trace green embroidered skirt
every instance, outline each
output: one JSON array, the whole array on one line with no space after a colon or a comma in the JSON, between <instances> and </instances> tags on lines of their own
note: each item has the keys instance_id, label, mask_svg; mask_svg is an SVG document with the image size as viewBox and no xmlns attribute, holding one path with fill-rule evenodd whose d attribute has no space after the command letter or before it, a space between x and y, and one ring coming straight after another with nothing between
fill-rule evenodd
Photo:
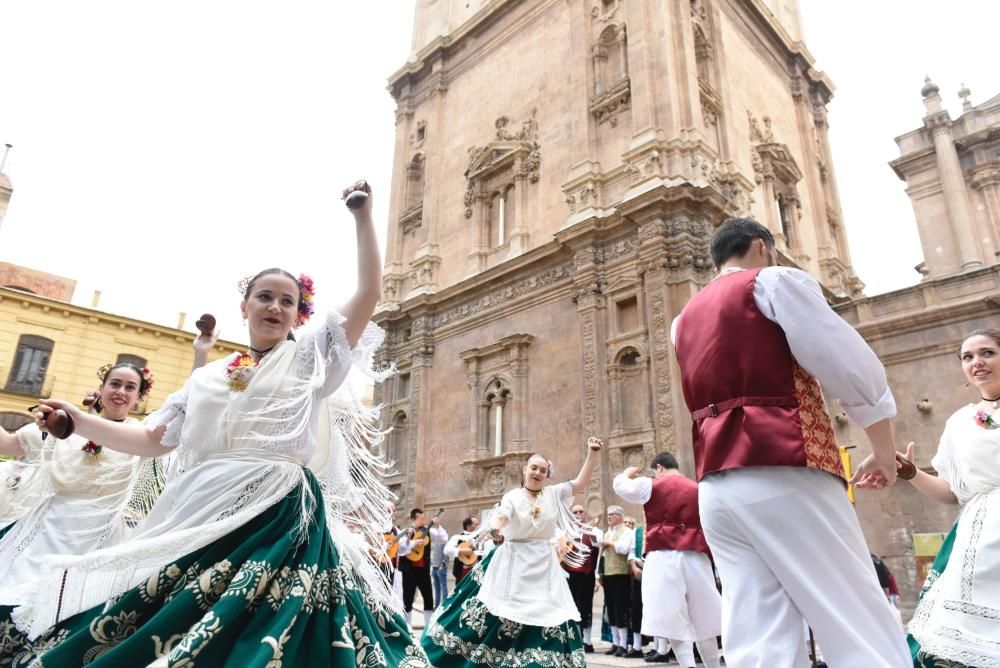
<instances>
[{"instance_id":1,"label":"green embroidered skirt","mask_svg":"<svg viewBox=\"0 0 1000 668\"><path fill-rule=\"evenodd\" d=\"M957 526L957 521L945 539L929 571L918 601L923 598L924 594L930 586L944 571L949 561L955 539ZM921 651L921 647L918 641L911 635L907 635L907 641L909 645L915 668L963 668L963 664L928 655Z\"/></svg>"},{"instance_id":2,"label":"green embroidered skirt","mask_svg":"<svg viewBox=\"0 0 1000 668\"><path fill-rule=\"evenodd\" d=\"M437 668L455 668L469 666L486 666L492 668L585 668L586 662L577 622L570 620L553 627L529 626L491 615L477 596L484 573L493 557L492 552L460 581L453 593L438 609L422 638L422 645L433 666Z\"/></svg>"},{"instance_id":3,"label":"green embroidered skirt","mask_svg":"<svg viewBox=\"0 0 1000 668\"><path fill-rule=\"evenodd\" d=\"M295 543L303 490L300 485L279 503L225 537L176 561L117 599L64 620L31 643L12 627L8 610L0 610L0 666L16 668L27 665L56 667L86 666L115 668L154 665L255 668L348 667L425 668L426 658L400 615L369 604L364 584L342 563L329 534L322 504L316 510L305 541ZM305 472L315 498L323 498L315 477Z\"/></svg>"}]
</instances>

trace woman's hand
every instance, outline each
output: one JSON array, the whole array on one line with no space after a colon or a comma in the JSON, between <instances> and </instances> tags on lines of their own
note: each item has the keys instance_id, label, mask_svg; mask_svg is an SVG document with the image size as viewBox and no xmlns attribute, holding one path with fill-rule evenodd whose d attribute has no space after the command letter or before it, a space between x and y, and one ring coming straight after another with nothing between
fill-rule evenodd
<instances>
[{"instance_id":1,"label":"woman's hand","mask_svg":"<svg viewBox=\"0 0 1000 668\"><path fill-rule=\"evenodd\" d=\"M364 216L371 216L373 195L370 185L365 180L360 180L342 191L342 199L346 201L349 196L355 192L363 192L367 195L362 204L356 208L349 208L356 218Z\"/></svg>"},{"instance_id":2,"label":"woman's hand","mask_svg":"<svg viewBox=\"0 0 1000 668\"><path fill-rule=\"evenodd\" d=\"M587 441L588 448L592 452L599 452L604 445L604 442L600 439L596 437L590 437Z\"/></svg>"},{"instance_id":3,"label":"woman's hand","mask_svg":"<svg viewBox=\"0 0 1000 668\"><path fill-rule=\"evenodd\" d=\"M42 432L47 432L47 428L45 422L49 414L57 410L63 410L77 423L83 414L74 404L65 401L52 399L43 399L33 412L36 424Z\"/></svg>"}]
</instances>

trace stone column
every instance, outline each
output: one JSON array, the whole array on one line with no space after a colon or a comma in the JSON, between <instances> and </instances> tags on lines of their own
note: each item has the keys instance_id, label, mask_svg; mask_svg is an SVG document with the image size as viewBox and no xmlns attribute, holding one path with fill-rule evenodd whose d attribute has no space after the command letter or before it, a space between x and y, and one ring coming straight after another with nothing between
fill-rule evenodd
<instances>
[{"instance_id":1,"label":"stone column","mask_svg":"<svg viewBox=\"0 0 1000 668\"><path fill-rule=\"evenodd\" d=\"M606 422L602 417L601 403L603 399L601 391L600 372L606 366L606 299L599 292L595 247L589 247L578 250L573 258L576 272L574 279L577 308L580 325L582 376L582 431L579 443L574 446L582 454L586 438L603 434ZM591 514L604 506L605 490L604 480L611 480L606 474L607 452L595 471L586 494L585 506Z\"/></svg>"},{"instance_id":2,"label":"stone column","mask_svg":"<svg viewBox=\"0 0 1000 668\"><path fill-rule=\"evenodd\" d=\"M936 162L944 196L947 213L958 250L962 270L983 266L978 250L972 216L965 188L965 183L951 131L951 120L946 110L942 108L938 87L928 79L921 92L928 114L924 119L925 126L931 133L935 149Z\"/></svg>"}]
</instances>

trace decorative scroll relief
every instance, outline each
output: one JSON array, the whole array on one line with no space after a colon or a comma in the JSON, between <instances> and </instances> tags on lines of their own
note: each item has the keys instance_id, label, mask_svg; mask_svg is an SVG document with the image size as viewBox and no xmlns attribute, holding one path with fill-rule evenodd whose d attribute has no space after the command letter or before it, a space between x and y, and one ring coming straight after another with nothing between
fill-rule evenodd
<instances>
[{"instance_id":1,"label":"decorative scroll relief","mask_svg":"<svg viewBox=\"0 0 1000 668\"><path fill-rule=\"evenodd\" d=\"M518 127L514 126L508 116L501 116L495 122L495 139L484 146L473 146L468 149L469 160L466 172L467 187L464 199L466 218L473 218L476 202L489 198L491 192L513 184L515 180L525 180L531 183L537 183L540 177L541 149L538 139L537 109L532 109L531 116Z\"/></svg>"}]
</instances>

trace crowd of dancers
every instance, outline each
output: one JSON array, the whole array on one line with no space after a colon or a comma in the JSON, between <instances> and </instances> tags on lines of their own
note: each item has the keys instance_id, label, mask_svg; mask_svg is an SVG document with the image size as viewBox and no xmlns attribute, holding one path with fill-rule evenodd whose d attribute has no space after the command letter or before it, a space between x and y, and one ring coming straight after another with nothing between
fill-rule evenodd
<instances>
[{"instance_id":1,"label":"crowd of dancers","mask_svg":"<svg viewBox=\"0 0 1000 668\"><path fill-rule=\"evenodd\" d=\"M36 423L0 436L0 454L6 455L0 489L0 666L392 666L578 667L592 651L594 591L603 587L612 654L659 664L672 655L683 668L720 666L720 640L728 667L808 666L808 637L813 633L832 667L1000 666L1000 332L972 331L957 351L966 377L980 398L949 418L932 464L935 476L913 465L914 444L897 453L890 423L896 406L881 363L859 334L829 308L818 283L803 271L778 266L772 234L750 218L725 220L710 241L717 277L689 301L670 329L686 403L691 415L695 479L683 475L672 453L658 452L646 471L632 467L614 477L613 489L623 502L644 508L640 523L609 504L603 530L576 499L588 490L604 443L591 436L577 476L559 482L547 455L535 452L524 464L521 483L481 518L470 515L450 538L438 513L412 508L406 528L397 527L394 499L380 481L390 465L379 456L378 412L364 407L343 382L353 367L379 380L387 373L371 366L383 332L369 321L381 291L381 264L371 215L372 191L363 181L343 192L355 220L359 283L354 297L311 329L299 330L313 315L314 288L309 277L267 268L242 283L240 303L250 340L249 351L207 364L211 333L196 340L196 366L186 383L141 423L129 416L154 384L153 372L123 363L99 369L100 387L79 406L52 398L31 409ZM876 575L852 505L820 385L865 430L873 449L850 480L861 489L882 490L902 479L933 500L963 507L921 593L907 641ZM411 626L417 591L423 603L423 633L418 639Z\"/></svg>"}]
</instances>

